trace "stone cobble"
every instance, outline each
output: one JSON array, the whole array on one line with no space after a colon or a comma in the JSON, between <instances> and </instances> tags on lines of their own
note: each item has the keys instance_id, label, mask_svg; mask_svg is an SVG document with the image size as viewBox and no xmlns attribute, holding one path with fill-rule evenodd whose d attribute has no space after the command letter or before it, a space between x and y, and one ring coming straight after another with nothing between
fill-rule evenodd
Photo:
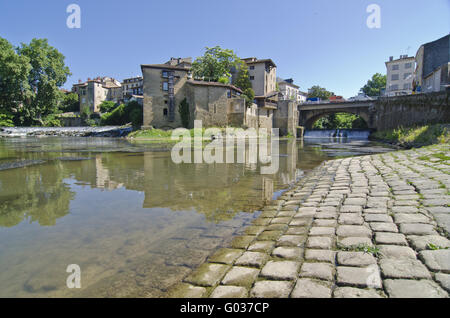
<instances>
[{"instance_id":1,"label":"stone cobble","mask_svg":"<svg viewBox=\"0 0 450 318\"><path fill-rule=\"evenodd\" d=\"M327 161L309 173L294 186L264 208L260 216L226 247L217 251L201 266L170 292L171 297L217 297L238 298L242 297L347 298L448 297L450 277L450 168L448 159L450 148L447 144L417 149Z\"/></svg>"}]
</instances>

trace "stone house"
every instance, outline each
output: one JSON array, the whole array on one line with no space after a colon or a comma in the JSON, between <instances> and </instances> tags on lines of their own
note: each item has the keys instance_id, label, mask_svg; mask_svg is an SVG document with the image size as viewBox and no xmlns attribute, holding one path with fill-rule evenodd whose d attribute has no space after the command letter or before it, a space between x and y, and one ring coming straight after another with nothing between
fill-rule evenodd
<instances>
[{"instance_id":1,"label":"stone house","mask_svg":"<svg viewBox=\"0 0 450 318\"><path fill-rule=\"evenodd\" d=\"M189 106L189 128L193 127L194 120L203 120L203 127L220 126L240 126L244 125L245 107L245 100L239 96L243 91L231 85L213 82L193 81L190 75L190 59L173 59L164 64L141 65L143 76L143 110L144 114L143 129L152 127L166 129L172 129L182 127L181 116L178 109L181 103L185 98Z\"/></svg>"},{"instance_id":2,"label":"stone house","mask_svg":"<svg viewBox=\"0 0 450 318\"><path fill-rule=\"evenodd\" d=\"M79 98L80 107L80 111L85 108L87 108L93 113L100 113L100 104L104 101L112 101L119 103L122 99L122 87L121 83L113 78L109 77L98 77L94 79L87 78L89 79L84 83L80 81L72 86L72 92L78 94Z\"/></svg>"},{"instance_id":3,"label":"stone house","mask_svg":"<svg viewBox=\"0 0 450 318\"><path fill-rule=\"evenodd\" d=\"M424 93L441 91L447 89L450 85L450 35L447 35L439 39L422 45L418 50L415 57L416 65L414 84L417 92L424 92Z\"/></svg>"}]
</instances>

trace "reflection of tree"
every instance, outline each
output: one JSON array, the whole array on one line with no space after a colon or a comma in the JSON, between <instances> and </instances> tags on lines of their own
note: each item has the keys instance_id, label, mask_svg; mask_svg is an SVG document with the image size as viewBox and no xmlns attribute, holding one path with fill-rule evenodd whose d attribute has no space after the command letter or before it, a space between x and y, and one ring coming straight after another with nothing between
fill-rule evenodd
<instances>
[{"instance_id":1,"label":"reflection of tree","mask_svg":"<svg viewBox=\"0 0 450 318\"><path fill-rule=\"evenodd\" d=\"M74 193L70 191L70 187L62 181L64 177L62 167L57 164L47 164L20 169L14 169L2 171L0 175L0 226L9 227L16 225L26 218L31 222L37 222L43 226L51 226L55 224L57 219L67 214L69 210L70 201L74 198Z\"/></svg>"}]
</instances>

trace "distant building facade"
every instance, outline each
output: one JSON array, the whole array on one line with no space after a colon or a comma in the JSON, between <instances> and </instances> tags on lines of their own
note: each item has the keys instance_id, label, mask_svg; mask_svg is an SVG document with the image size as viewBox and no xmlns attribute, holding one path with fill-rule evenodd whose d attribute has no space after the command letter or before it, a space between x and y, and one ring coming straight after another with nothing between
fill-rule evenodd
<instances>
[{"instance_id":1,"label":"distant building facade","mask_svg":"<svg viewBox=\"0 0 450 318\"><path fill-rule=\"evenodd\" d=\"M401 55L399 59L394 60L394 59L391 55L390 59L386 63L387 72L386 87L385 96L392 96L407 95L412 94L412 85L414 77L414 73L415 57L409 57L406 55Z\"/></svg>"},{"instance_id":2,"label":"distant building facade","mask_svg":"<svg viewBox=\"0 0 450 318\"><path fill-rule=\"evenodd\" d=\"M415 59L416 63L414 82L414 87L416 92L424 92L424 93L441 91L448 89L450 80L450 35L446 35L438 40L424 44L417 51Z\"/></svg>"},{"instance_id":3,"label":"distant building facade","mask_svg":"<svg viewBox=\"0 0 450 318\"><path fill-rule=\"evenodd\" d=\"M122 91L122 87L121 83L113 78L109 77L98 77L94 79L87 78L89 79L85 82L78 81L80 82L73 85L72 92L73 92L79 95L80 110L87 108L90 112L95 113L100 113L100 104L104 101L113 101L117 103L121 101L123 96Z\"/></svg>"},{"instance_id":4,"label":"distant building facade","mask_svg":"<svg viewBox=\"0 0 450 318\"><path fill-rule=\"evenodd\" d=\"M128 78L123 80L121 86L122 84L122 90L123 98L124 100L128 100L133 96L142 96L143 94L143 79L140 75L139 77Z\"/></svg>"},{"instance_id":5,"label":"distant building facade","mask_svg":"<svg viewBox=\"0 0 450 318\"><path fill-rule=\"evenodd\" d=\"M279 90L280 96L280 100L291 100L296 102L300 104L301 103L305 101L306 101L306 94L299 91L300 86L295 85L293 79L288 79L284 80L280 79L277 82L277 83Z\"/></svg>"}]
</instances>

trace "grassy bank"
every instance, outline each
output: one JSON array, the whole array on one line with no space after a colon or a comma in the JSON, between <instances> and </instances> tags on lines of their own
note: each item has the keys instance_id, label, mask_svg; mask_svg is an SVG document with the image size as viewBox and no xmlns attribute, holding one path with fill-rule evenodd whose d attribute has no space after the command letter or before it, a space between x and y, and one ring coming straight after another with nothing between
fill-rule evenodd
<instances>
[{"instance_id":1,"label":"grassy bank","mask_svg":"<svg viewBox=\"0 0 450 318\"><path fill-rule=\"evenodd\" d=\"M394 144L405 148L420 147L435 144L450 143L450 124L436 124L434 125L430 125L411 127L405 128L401 127L393 130L381 131L376 132L371 135L371 139Z\"/></svg>"},{"instance_id":2,"label":"grassy bank","mask_svg":"<svg viewBox=\"0 0 450 318\"><path fill-rule=\"evenodd\" d=\"M173 130L149 129L147 130L138 130L131 133L127 136L128 139L143 140L150 140L165 141L170 142ZM211 138L214 134L211 131L211 129L216 129L220 130L221 136L225 136L227 132L227 128L220 127L213 127L215 128L209 127L211 128L202 128L201 131L204 140L211 140ZM191 129L189 130L191 137L194 137L194 133L195 129ZM293 138L292 134L285 137L288 138ZM232 127L227 127L231 129L235 129ZM262 134L259 136L263 136Z\"/></svg>"}]
</instances>

